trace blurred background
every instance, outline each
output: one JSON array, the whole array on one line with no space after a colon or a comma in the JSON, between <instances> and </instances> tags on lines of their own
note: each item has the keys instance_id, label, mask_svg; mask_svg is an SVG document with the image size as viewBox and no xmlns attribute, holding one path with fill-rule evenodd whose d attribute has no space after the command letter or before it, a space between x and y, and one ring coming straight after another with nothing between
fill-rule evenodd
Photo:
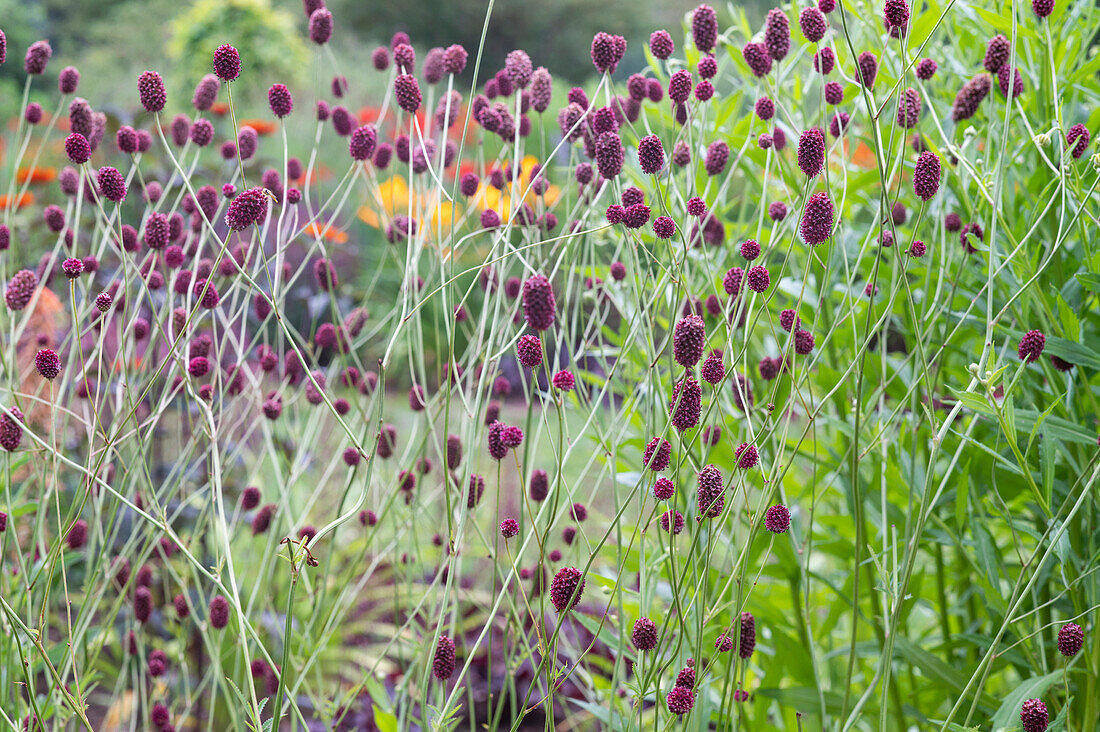
<instances>
[{"instance_id":1,"label":"blurred background","mask_svg":"<svg viewBox=\"0 0 1100 732\"><path fill-rule=\"evenodd\" d=\"M479 46L487 0L406 0L399 2L327 1L337 21L330 54L311 46L305 33L306 21L301 0L0 0L0 26L8 37L9 62L0 67L0 108L7 118L18 110L23 74L21 60L29 43L46 37L55 51L52 66L74 65L82 72L80 94L105 111L109 98L132 106L134 79L146 68L158 70L167 78L171 105L173 93L190 96L196 82L209 68L211 49L230 41L253 66L251 90L261 94L275 80L294 86L330 79L335 70L352 78L379 77L358 68L369 65L369 52L399 30L408 32L420 54L432 46L462 43L472 52ZM482 73L486 78L502 66L506 52L518 47L527 50L536 65L545 65L561 81L579 83L594 73L587 54L593 33L600 30L623 35L632 41L623 68L635 68L643 63L642 43L654 28L676 28L698 0L659 0L642 4L633 0L496 0L486 42ZM753 23L762 19L768 6L763 0L751 0L742 6ZM725 21L732 20L723 4L714 3Z\"/></svg>"}]
</instances>

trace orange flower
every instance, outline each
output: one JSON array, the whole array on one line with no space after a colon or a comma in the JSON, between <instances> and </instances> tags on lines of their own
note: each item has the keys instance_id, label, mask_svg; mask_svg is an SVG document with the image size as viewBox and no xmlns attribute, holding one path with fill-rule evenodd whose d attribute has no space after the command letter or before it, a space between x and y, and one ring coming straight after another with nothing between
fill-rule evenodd
<instances>
[{"instance_id":1,"label":"orange flower","mask_svg":"<svg viewBox=\"0 0 1100 732\"><path fill-rule=\"evenodd\" d=\"M864 142L860 141L851 157L852 163L857 166L869 170L877 168L877 161L874 153ZM849 148L847 139L844 143L845 153L847 153Z\"/></svg>"},{"instance_id":2,"label":"orange flower","mask_svg":"<svg viewBox=\"0 0 1100 732\"><path fill-rule=\"evenodd\" d=\"M19 197L15 203L15 208L20 209L34 204L35 200L33 193L25 192ZM4 194L0 196L0 208L7 208L10 202L8 194Z\"/></svg>"},{"instance_id":3,"label":"orange flower","mask_svg":"<svg viewBox=\"0 0 1100 732\"><path fill-rule=\"evenodd\" d=\"M315 237L322 237L326 240L339 244L347 243L349 237L347 233L330 225L324 225L314 222L307 227L308 233Z\"/></svg>"},{"instance_id":4,"label":"orange flower","mask_svg":"<svg viewBox=\"0 0 1100 732\"><path fill-rule=\"evenodd\" d=\"M210 107L210 111L214 114L218 116L225 116L229 111L229 107L227 103L221 102L216 102Z\"/></svg>"},{"instance_id":5,"label":"orange flower","mask_svg":"<svg viewBox=\"0 0 1100 732\"><path fill-rule=\"evenodd\" d=\"M377 121L380 115L380 109L376 107L362 107L357 112L356 116L360 125L373 123Z\"/></svg>"},{"instance_id":6,"label":"orange flower","mask_svg":"<svg viewBox=\"0 0 1100 732\"><path fill-rule=\"evenodd\" d=\"M258 135L263 136L271 134L277 131L278 127L276 123L268 120L258 119L241 119L239 125L243 126L247 125L255 129Z\"/></svg>"},{"instance_id":7,"label":"orange flower","mask_svg":"<svg viewBox=\"0 0 1100 732\"><path fill-rule=\"evenodd\" d=\"M23 167L18 170L17 177L17 182L21 184L25 183L29 180L31 184L49 183L56 179L56 169L51 167L41 168L36 167L32 168Z\"/></svg>"}]
</instances>

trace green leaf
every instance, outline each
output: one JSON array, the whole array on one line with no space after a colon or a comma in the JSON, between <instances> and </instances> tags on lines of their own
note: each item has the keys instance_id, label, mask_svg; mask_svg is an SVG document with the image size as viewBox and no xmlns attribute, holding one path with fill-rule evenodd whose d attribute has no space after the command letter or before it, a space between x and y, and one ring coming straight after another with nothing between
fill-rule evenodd
<instances>
[{"instance_id":1,"label":"green leaf","mask_svg":"<svg viewBox=\"0 0 1100 732\"><path fill-rule=\"evenodd\" d=\"M1046 339L1046 350L1050 353L1078 366L1100 369L1100 353L1080 343L1065 339L1051 336Z\"/></svg>"},{"instance_id":2,"label":"green leaf","mask_svg":"<svg viewBox=\"0 0 1100 732\"><path fill-rule=\"evenodd\" d=\"M1071 340L1076 340L1080 338L1080 328L1079 319L1075 311L1068 305L1060 294L1057 295L1057 308L1060 321L1066 336Z\"/></svg>"},{"instance_id":3,"label":"green leaf","mask_svg":"<svg viewBox=\"0 0 1100 732\"><path fill-rule=\"evenodd\" d=\"M809 714L819 713L821 697L816 689L809 687L792 687L788 688L762 688L757 690L757 694L764 697L774 699L781 704ZM831 714L839 714L843 703L839 694L825 691L824 696L826 711Z\"/></svg>"},{"instance_id":4,"label":"green leaf","mask_svg":"<svg viewBox=\"0 0 1100 732\"><path fill-rule=\"evenodd\" d=\"M381 708L377 704L373 705L374 721L380 732L397 732L398 727L396 715L390 712L385 711Z\"/></svg>"},{"instance_id":5,"label":"green leaf","mask_svg":"<svg viewBox=\"0 0 1100 732\"><path fill-rule=\"evenodd\" d=\"M969 480L971 461L968 460L967 463L959 473L959 483L956 490L956 500L955 511L956 523L959 529L963 529L967 524L968 518L967 506L968 502Z\"/></svg>"},{"instance_id":6,"label":"green leaf","mask_svg":"<svg viewBox=\"0 0 1100 732\"><path fill-rule=\"evenodd\" d=\"M975 393L951 389L953 390L964 407L988 416L995 416L995 412L985 398Z\"/></svg>"},{"instance_id":7,"label":"green leaf","mask_svg":"<svg viewBox=\"0 0 1100 732\"><path fill-rule=\"evenodd\" d=\"M1087 289L1094 292L1100 292L1100 274L1092 273L1079 273L1075 275L1079 283Z\"/></svg>"},{"instance_id":8,"label":"green leaf","mask_svg":"<svg viewBox=\"0 0 1100 732\"><path fill-rule=\"evenodd\" d=\"M1041 476L1044 499L1047 505L1051 505L1052 500L1054 473L1054 468L1056 460L1055 447L1055 440L1047 438L1041 438L1039 445Z\"/></svg>"},{"instance_id":9,"label":"green leaf","mask_svg":"<svg viewBox=\"0 0 1100 732\"><path fill-rule=\"evenodd\" d=\"M1062 397L1060 396L1054 400L1047 409L1043 411L1035 422L1030 432L1027 448L1024 452L1025 456L1029 452L1036 436L1039 432L1039 429L1043 422L1060 403Z\"/></svg>"},{"instance_id":10,"label":"green leaf","mask_svg":"<svg viewBox=\"0 0 1100 732\"><path fill-rule=\"evenodd\" d=\"M1024 701L1031 698L1038 698L1051 686L1061 678L1063 672L1059 670L1046 675L1029 679L1022 683L1005 697L1004 701L992 719L991 729L998 730L1010 726L1017 716Z\"/></svg>"}]
</instances>

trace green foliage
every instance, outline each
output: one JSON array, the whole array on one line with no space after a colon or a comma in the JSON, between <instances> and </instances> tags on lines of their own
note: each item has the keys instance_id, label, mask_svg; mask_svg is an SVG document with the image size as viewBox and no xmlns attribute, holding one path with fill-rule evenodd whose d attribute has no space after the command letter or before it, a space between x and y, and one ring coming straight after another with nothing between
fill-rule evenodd
<instances>
[{"instance_id":1,"label":"green foliage","mask_svg":"<svg viewBox=\"0 0 1100 732\"><path fill-rule=\"evenodd\" d=\"M301 28L302 18L284 10L272 8L270 0L199 0L172 21L172 34L169 51L182 73L176 73L183 84L193 85L204 75L211 72L211 60L214 49L225 42L234 45L241 54L245 71L259 81L235 90L239 94L248 94L253 100L265 98L267 85L276 81L288 83L302 79L309 56Z\"/></svg>"}]
</instances>

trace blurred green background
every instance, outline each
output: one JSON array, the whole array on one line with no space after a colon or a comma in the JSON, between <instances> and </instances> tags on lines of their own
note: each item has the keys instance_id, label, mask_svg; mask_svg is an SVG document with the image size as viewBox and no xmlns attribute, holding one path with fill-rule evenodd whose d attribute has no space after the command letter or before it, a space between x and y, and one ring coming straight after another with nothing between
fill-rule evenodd
<instances>
[{"instance_id":1,"label":"blurred green background","mask_svg":"<svg viewBox=\"0 0 1100 732\"><path fill-rule=\"evenodd\" d=\"M301 0L36 0L0 0L0 26L8 38L8 62L0 68L0 104L6 117L17 111L23 79L22 58L30 42L48 38L55 53L45 77L52 80L63 66L75 65L82 74L79 94L105 110L113 103L124 109L133 105L133 80L147 67L165 75L171 96L189 98L197 79L209 71L210 51L222 42L231 42L239 48L256 82L248 87L261 93L275 80L296 85L320 81L326 89L335 69L353 79L376 76L358 71L369 64L369 53L378 44L388 44L394 31L408 31L421 57L432 46L462 43L473 52L481 36L487 0L414 0L386 3L357 0L329 0L327 4L337 20L330 55L310 44L306 35L307 22ZM579 83L593 73L587 54L593 33L600 30L621 34L630 39L626 69L642 63L642 44L652 29L665 26L681 37L675 29L698 0L658 0L649 4L628 0L547 0L496 0L486 42L482 78L501 68L507 51L524 47L537 65L546 65L559 80ZM762 17L768 5L761 0L748 3L749 18ZM724 5L715 3L722 16L728 13Z\"/></svg>"}]
</instances>

